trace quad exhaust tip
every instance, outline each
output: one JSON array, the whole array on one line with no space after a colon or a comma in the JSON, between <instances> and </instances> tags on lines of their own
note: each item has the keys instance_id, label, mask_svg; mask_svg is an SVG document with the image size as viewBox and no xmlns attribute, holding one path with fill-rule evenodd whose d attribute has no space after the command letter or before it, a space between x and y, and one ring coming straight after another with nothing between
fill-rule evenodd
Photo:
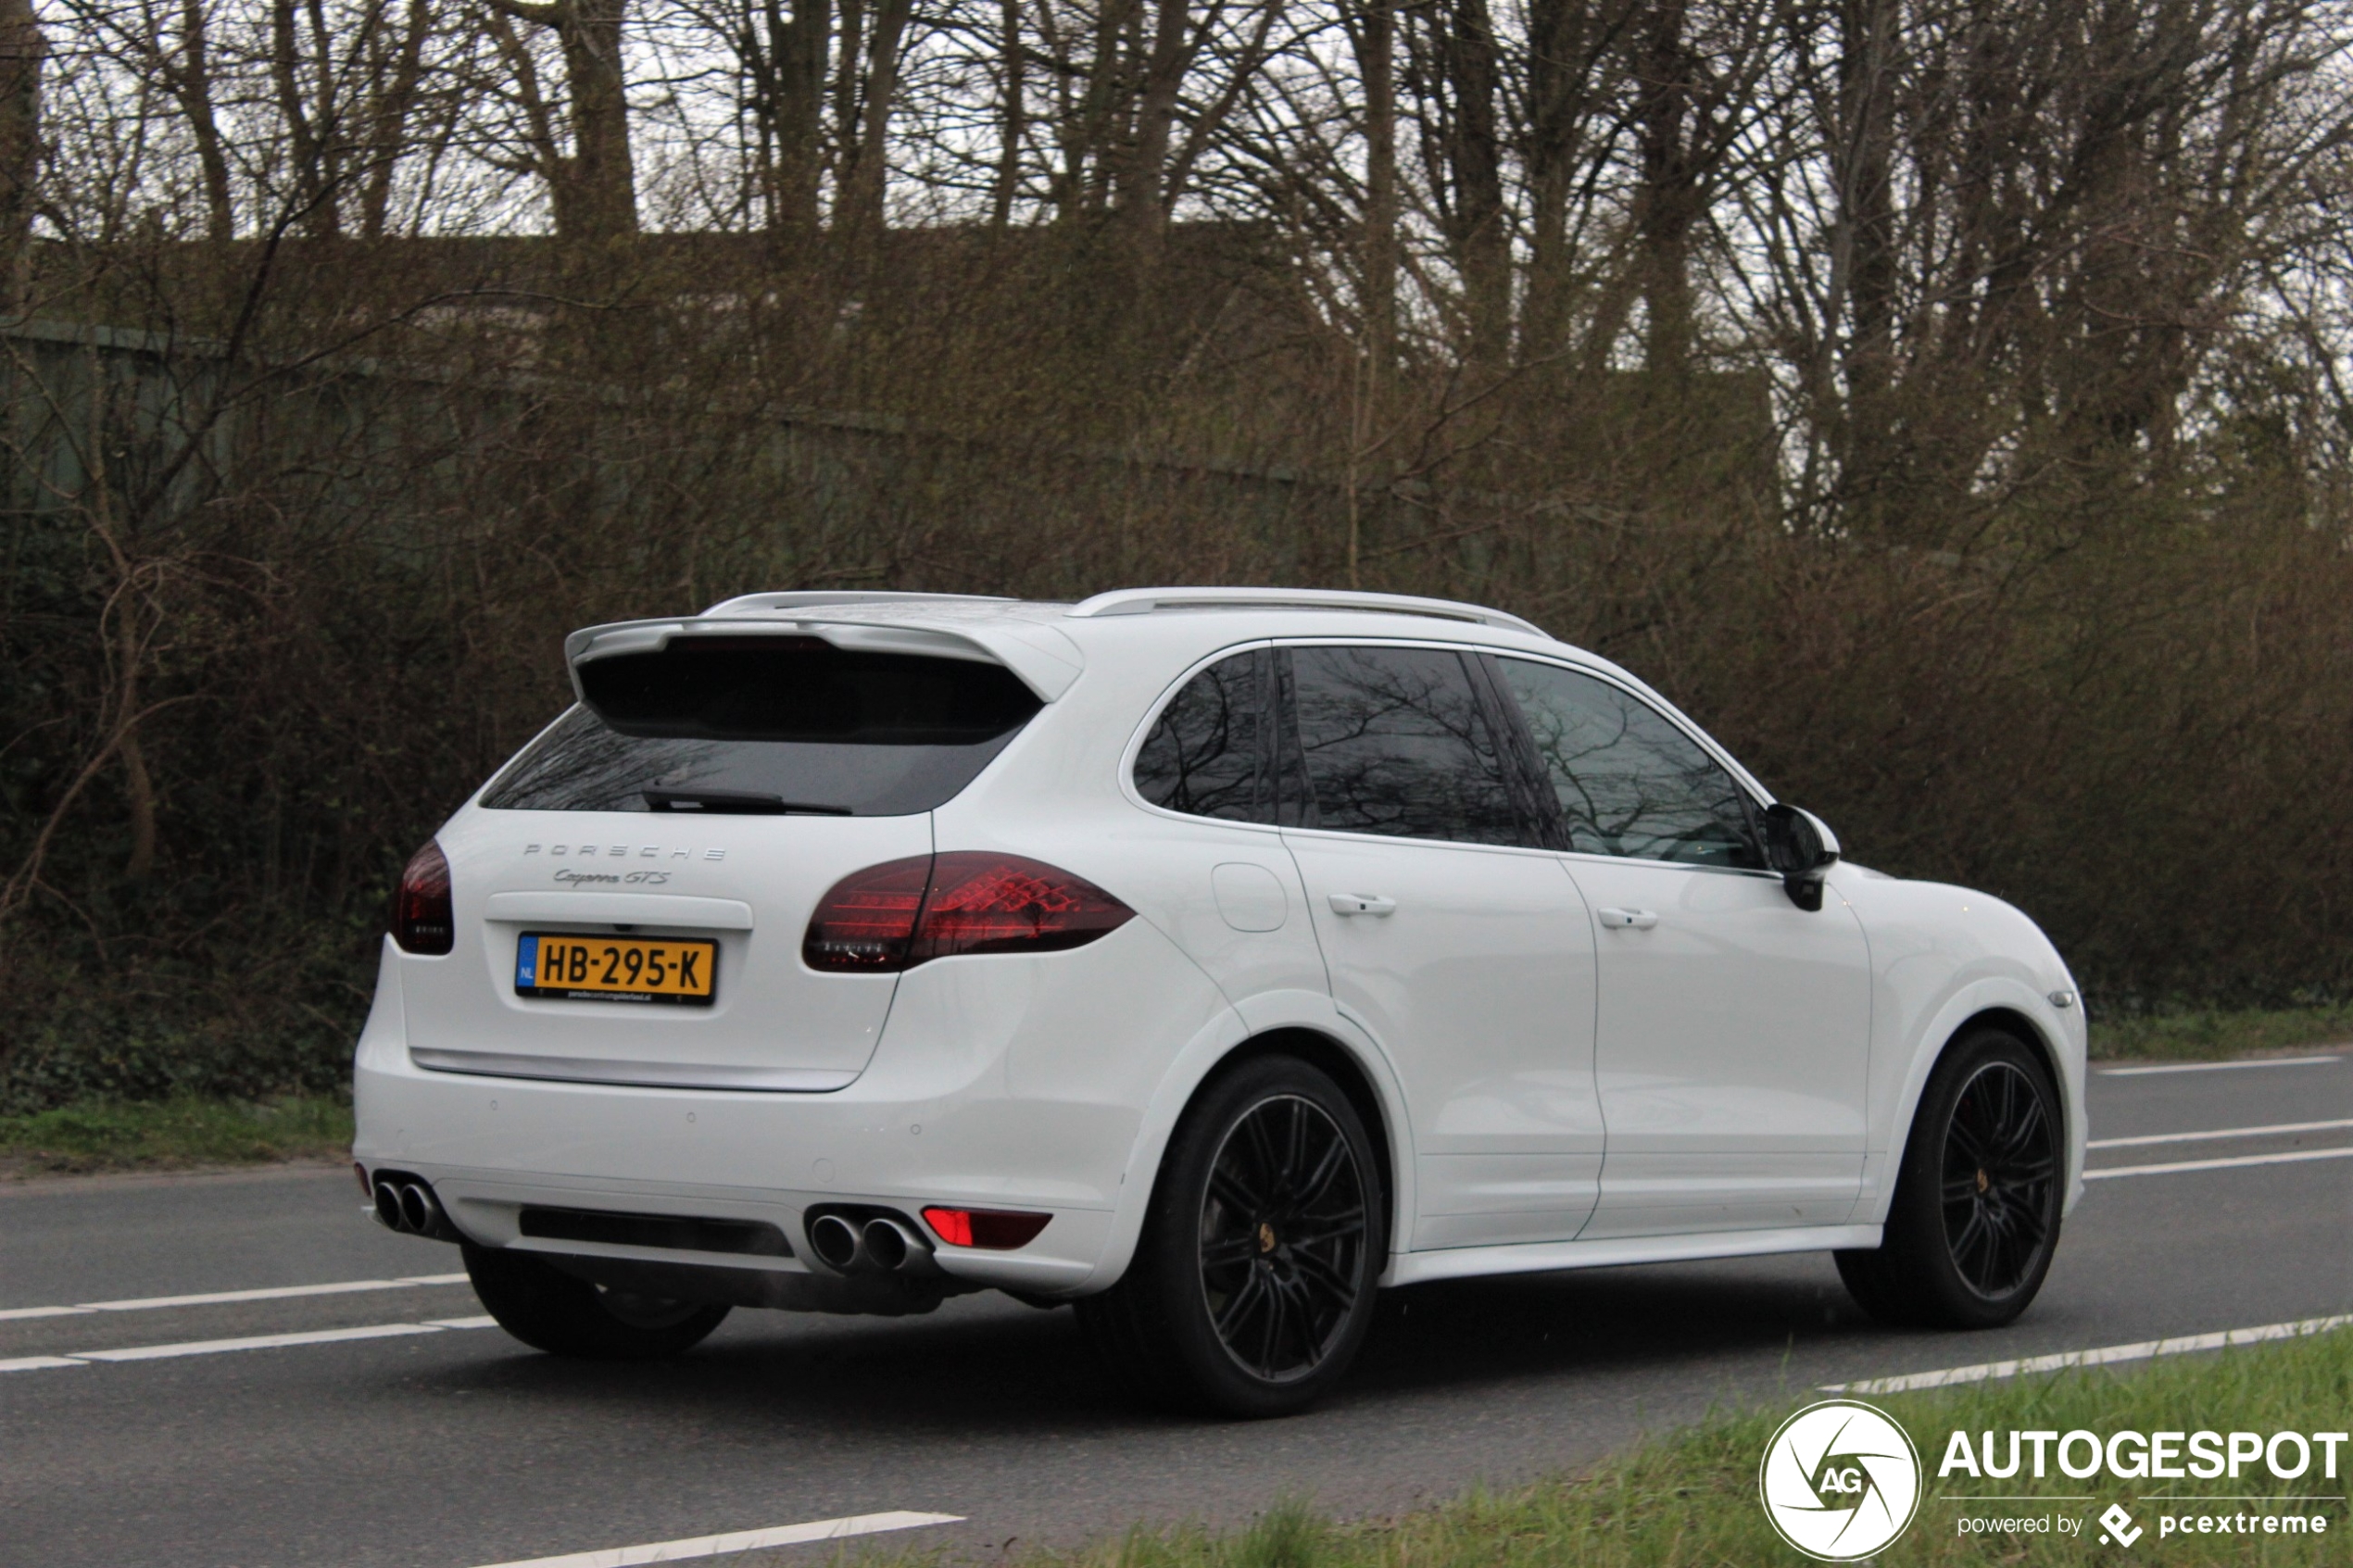
<instances>
[{"instance_id":1,"label":"quad exhaust tip","mask_svg":"<svg viewBox=\"0 0 2353 1568\"><path fill-rule=\"evenodd\" d=\"M413 1234L429 1235L435 1229L438 1217L437 1204L429 1191L420 1184L410 1183L401 1187L399 1195L399 1210L406 1229Z\"/></svg>"},{"instance_id":2,"label":"quad exhaust tip","mask_svg":"<svg viewBox=\"0 0 2353 1568\"><path fill-rule=\"evenodd\" d=\"M886 1216L873 1216L860 1224L850 1216L830 1211L809 1223L809 1244L820 1261L841 1273L913 1272L931 1262L931 1248L903 1222Z\"/></svg>"},{"instance_id":3,"label":"quad exhaust tip","mask_svg":"<svg viewBox=\"0 0 2353 1568\"><path fill-rule=\"evenodd\" d=\"M869 1221L861 1233L862 1246L871 1265L886 1271L895 1271L903 1267L917 1244L901 1226L887 1219L878 1217Z\"/></svg>"},{"instance_id":4,"label":"quad exhaust tip","mask_svg":"<svg viewBox=\"0 0 2353 1568\"><path fill-rule=\"evenodd\" d=\"M378 1222L396 1233L445 1240L456 1238L431 1188L420 1179L390 1173L378 1177L372 1186L371 1210Z\"/></svg>"},{"instance_id":5,"label":"quad exhaust tip","mask_svg":"<svg viewBox=\"0 0 2353 1568\"><path fill-rule=\"evenodd\" d=\"M819 1217L809 1228L810 1244L821 1261L838 1272L850 1273L860 1261L861 1235L843 1216L829 1213Z\"/></svg>"}]
</instances>

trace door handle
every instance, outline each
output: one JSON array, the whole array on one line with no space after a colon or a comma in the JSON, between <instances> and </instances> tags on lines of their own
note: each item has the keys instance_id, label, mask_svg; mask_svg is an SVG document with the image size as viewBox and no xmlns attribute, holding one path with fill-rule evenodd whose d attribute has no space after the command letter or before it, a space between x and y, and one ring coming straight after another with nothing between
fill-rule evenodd
<instances>
[{"instance_id":1,"label":"door handle","mask_svg":"<svg viewBox=\"0 0 2353 1568\"><path fill-rule=\"evenodd\" d=\"M1342 916L1366 915L1384 918L1393 913L1397 906L1393 898L1377 896L1335 893L1328 896L1329 906L1336 914Z\"/></svg>"},{"instance_id":2,"label":"door handle","mask_svg":"<svg viewBox=\"0 0 2353 1568\"><path fill-rule=\"evenodd\" d=\"M1597 912L1601 925L1607 929L1650 929L1657 926L1659 916L1654 911L1617 908L1602 908Z\"/></svg>"}]
</instances>

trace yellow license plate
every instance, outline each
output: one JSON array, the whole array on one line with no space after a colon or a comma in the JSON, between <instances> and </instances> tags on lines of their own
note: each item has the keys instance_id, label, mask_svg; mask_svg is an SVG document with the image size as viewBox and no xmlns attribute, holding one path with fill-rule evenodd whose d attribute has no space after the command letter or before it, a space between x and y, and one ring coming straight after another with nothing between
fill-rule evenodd
<instances>
[{"instance_id":1,"label":"yellow license plate","mask_svg":"<svg viewBox=\"0 0 2353 1568\"><path fill-rule=\"evenodd\" d=\"M711 1005L715 996L717 943L710 940L591 936L526 933L520 936L515 973L515 993L524 997L703 1006Z\"/></svg>"}]
</instances>

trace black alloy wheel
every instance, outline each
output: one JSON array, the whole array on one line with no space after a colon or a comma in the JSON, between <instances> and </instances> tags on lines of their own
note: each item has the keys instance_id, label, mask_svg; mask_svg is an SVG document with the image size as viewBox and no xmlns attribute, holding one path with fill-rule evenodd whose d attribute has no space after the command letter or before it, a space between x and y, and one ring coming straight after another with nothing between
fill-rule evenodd
<instances>
[{"instance_id":1,"label":"black alloy wheel","mask_svg":"<svg viewBox=\"0 0 2353 1568\"><path fill-rule=\"evenodd\" d=\"M2065 1123L2056 1085L2041 1054L2007 1032L1982 1027L1957 1038L1947 1048L1923 1091L1906 1147L1879 1249L1839 1251L1836 1263L1851 1294L1873 1317L1895 1325L1943 1328L1994 1328L2016 1320L2039 1292L2056 1251L2065 1191Z\"/></svg>"},{"instance_id":2,"label":"black alloy wheel","mask_svg":"<svg viewBox=\"0 0 2353 1568\"><path fill-rule=\"evenodd\" d=\"M1960 1088L1946 1132L1943 1161L1942 1203L1945 1240L1957 1273L1974 1292L1996 1300L2016 1290L2040 1259L2057 1210L2053 1193L2059 1163L2057 1133L2038 1086L2014 1062L1996 1059L1980 1067Z\"/></svg>"},{"instance_id":3,"label":"black alloy wheel","mask_svg":"<svg viewBox=\"0 0 2353 1568\"><path fill-rule=\"evenodd\" d=\"M1286 1094L1256 1103L1227 1134L1214 1160L1200 1218L1199 1278L1204 1302L1219 1341L1237 1364L1255 1378L1277 1385L1312 1374L1321 1365L1371 1283L1365 1262L1370 1222L1362 1173L1347 1136L1330 1116L1308 1099Z\"/></svg>"},{"instance_id":4,"label":"black alloy wheel","mask_svg":"<svg viewBox=\"0 0 2353 1568\"><path fill-rule=\"evenodd\" d=\"M1326 1073L1299 1059L1267 1055L1239 1063L1205 1085L1172 1134L1133 1259L1117 1285L1076 1303L1081 1326L1107 1375L1154 1403L1198 1413L1262 1417L1291 1413L1315 1401L1342 1377L1369 1331L1388 1236L1385 1176L1358 1110Z\"/></svg>"}]
</instances>

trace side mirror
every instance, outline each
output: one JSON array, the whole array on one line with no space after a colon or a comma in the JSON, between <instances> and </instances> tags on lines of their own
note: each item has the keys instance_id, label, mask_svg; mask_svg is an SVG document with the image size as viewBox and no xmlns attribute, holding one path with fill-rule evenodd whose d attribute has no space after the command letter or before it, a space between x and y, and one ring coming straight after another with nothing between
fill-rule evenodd
<instances>
[{"instance_id":1,"label":"side mirror","mask_svg":"<svg viewBox=\"0 0 2353 1568\"><path fill-rule=\"evenodd\" d=\"M1812 814L1786 804L1774 804L1763 812L1767 855L1770 869L1781 874L1789 898L1801 909L1814 912L1822 907L1824 880L1829 867L1840 858L1839 843L1828 826Z\"/></svg>"}]
</instances>

